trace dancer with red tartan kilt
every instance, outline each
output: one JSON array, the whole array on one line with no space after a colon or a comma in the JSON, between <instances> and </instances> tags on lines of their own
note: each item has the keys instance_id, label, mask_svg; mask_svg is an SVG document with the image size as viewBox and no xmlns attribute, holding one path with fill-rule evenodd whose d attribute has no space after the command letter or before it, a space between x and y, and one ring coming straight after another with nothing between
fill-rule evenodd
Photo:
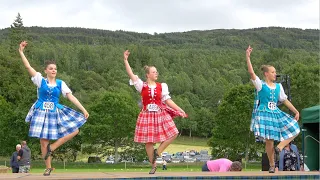
<instances>
[{"instance_id":1,"label":"dancer with red tartan kilt","mask_svg":"<svg viewBox=\"0 0 320 180\"><path fill-rule=\"evenodd\" d=\"M127 49L124 53L124 63L128 74L130 78L130 85L134 85L137 91L141 93L142 105L143 105L136 124L135 134L134 141L140 143L144 143L149 160L152 165L152 169L150 170L149 174L154 174L157 169L155 161L158 156L170 145L179 133L172 119L177 116L187 117L187 114L178 106L172 101L169 95L168 87L166 83L160 83L156 82L158 77L157 69L153 66L145 66L146 78L148 79L144 83L138 76L134 75L130 66L128 62L128 58L130 53ZM158 149L154 149L154 143L160 143Z\"/></svg>"}]
</instances>

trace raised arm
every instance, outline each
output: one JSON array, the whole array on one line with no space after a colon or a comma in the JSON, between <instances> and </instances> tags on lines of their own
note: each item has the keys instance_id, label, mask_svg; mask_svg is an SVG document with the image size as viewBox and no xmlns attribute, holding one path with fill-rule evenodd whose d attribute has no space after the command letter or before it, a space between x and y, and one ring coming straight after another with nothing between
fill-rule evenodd
<instances>
[{"instance_id":1,"label":"raised arm","mask_svg":"<svg viewBox=\"0 0 320 180\"><path fill-rule=\"evenodd\" d=\"M22 61L25 67L28 71L29 75L33 77L35 76L37 72L33 69L29 63L29 62L25 56L23 50L24 52L24 48L27 46L27 42L26 41L22 41L20 44L19 49L19 53L22 59Z\"/></svg>"},{"instance_id":2,"label":"raised arm","mask_svg":"<svg viewBox=\"0 0 320 180\"><path fill-rule=\"evenodd\" d=\"M130 79L134 82L137 80L137 76L135 76L129 64L128 59L130 53L127 49L124 53L124 62L126 69L128 75Z\"/></svg>"},{"instance_id":3,"label":"raised arm","mask_svg":"<svg viewBox=\"0 0 320 180\"><path fill-rule=\"evenodd\" d=\"M86 110L78 100L72 93L67 93L66 95L69 100L76 106L81 110L85 117L87 119L89 116L88 112Z\"/></svg>"},{"instance_id":4,"label":"raised arm","mask_svg":"<svg viewBox=\"0 0 320 180\"><path fill-rule=\"evenodd\" d=\"M251 62L250 57L252 50L253 49L249 46L251 45L249 45L246 51L246 58L248 69L248 71L252 80L255 80L256 78L256 76L253 69Z\"/></svg>"}]
</instances>

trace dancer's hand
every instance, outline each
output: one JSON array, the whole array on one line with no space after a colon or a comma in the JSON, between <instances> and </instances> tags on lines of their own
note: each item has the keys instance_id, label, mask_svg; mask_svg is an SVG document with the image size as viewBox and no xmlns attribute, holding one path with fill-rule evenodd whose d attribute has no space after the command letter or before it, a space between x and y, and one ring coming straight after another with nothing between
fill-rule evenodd
<instances>
[{"instance_id":1,"label":"dancer's hand","mask_svg":"<svg viewBox=\"0 0 320 180\"><path fill-rule=\"evenodd\" d=\"M298 122L300 115L298 111L295 115L294 120L295 118Z\"/></svg>"},{"instance_id":2,"label":"dancer's hand","mask_svg":"<svg viewBox=\"0 0 320 180\"><path fill-rule=\"evenodd\" d=\"M23 52L25 47L26 47L28 43L26 41L22 41L19 46L19 51L22 52Z\"/></svg>"},{"instance_id":3,"label":"dancer's hand","mask_svg":"<svg viewBox=\"0 0 320 180\"><path fill-rule=\"evenodd\" d=\"M127 61L130 54L129 50L126 50L124 53L124 60L126 60Z\"/></svg>"},{"instance_id":4,"label":"dancer's hand","mask_svg":"<svg viewBox=\"0 0 320 180\"><path fill-rule=\"evenodd\" d=\"M85 110L83 110L83 113L86 119L88 119L89 115L89 113Z\"/></svg>"},{"instance_id":5,"label":"dancer's hand","mask_svg":"<svg viewBox=\"0 0 320 180\"><path fill-rule=\"evenodd\" d=\"M181 109L179 111L184 115L181 117L185 118L189 116Z\"/></svg>"},{"instance_id":6,"label":"dancer's hand","mask_svg":"<svg viewBox=\"0 0 320 180\"><path fill-rule=\"evenodd\" d=\"M249 57L250 57L251 53L253 49L253 47L252 49L250 45L249 45L246 51L246 56Z\"/></svg>"}]
</instances>

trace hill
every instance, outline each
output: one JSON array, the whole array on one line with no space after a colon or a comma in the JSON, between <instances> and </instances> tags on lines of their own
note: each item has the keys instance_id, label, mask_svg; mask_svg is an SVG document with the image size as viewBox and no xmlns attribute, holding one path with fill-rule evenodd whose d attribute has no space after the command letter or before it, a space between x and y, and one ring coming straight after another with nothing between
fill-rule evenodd
<instances>
[{"instance_id":1,"label":"hill","mask_svg":"<svg viewBox=\"0 0 320 180\"><path fill-rule=\"evenodd\" d=\"M249 44L253 47L252 60L255 71L260 77L259 67L263 64L270 64L274 66L279 74L288 74L291 79L291 88L292 102L298 110L314 105L319 104L319 30L276 27L266 27L240 30L232 29L224 29L175 33L149 34L121 31L75 28L57 28L27 27L23 29L26 39L29 43L26 54L32 66L42 73L45 60L52 59L56 60L58 65L58 77L64 80L72 90L74 95L88 108L90 112L94 113L93 105L98 102L106 92L122 93L134 97L135 101L139 102L140 98L134 88L128 85L128 78L123 63L123 51L128 48L131 52L129 62L134 72L144 80L143 65L155 65L160 75L159 82L166 82L173 100L189 114L189 119L176 119L175 122L182 135L208 138L212 136L212 129L215 124L215 115L219 109L219 104L230 89L250 82L245 60L245 50ZM0 112L3 112L0 123L0 137L5 137L0 140L0 152L0 156L10 154L12 149L20 139L28 139L28 126L24 121L25 116L36 98L36 89L33 85L16 51L22 36L14 36L8 27L0 31ZM249 129L250 119L243 119L241 124ZM74 107L70 102L62 99L63 104ZM88 124L94 123L96 119L89 119ZM34 144L39 144L37 140L30 139ZM92 143L102 143L92 140ZM75 145L78 149L81 143ZM230 132L232 136L237 132ZM252 112L248 108L248 113ZM38 149L37 145L33 149Z\"/></svg>"}]
</instances>

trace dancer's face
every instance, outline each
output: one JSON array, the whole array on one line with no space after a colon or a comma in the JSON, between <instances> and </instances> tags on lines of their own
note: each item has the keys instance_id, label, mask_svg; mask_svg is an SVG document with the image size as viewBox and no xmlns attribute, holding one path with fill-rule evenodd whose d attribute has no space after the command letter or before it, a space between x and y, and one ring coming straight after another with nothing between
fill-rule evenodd
<instances>
[{"instance_id":1,"label":"dancer's face","mask_svg":"<svg viewBox=\"0 0 320 180\"><path fill-rule=\"evenodd\" d=\"M50 64L46 67L45 72L46 73L48 77L53 78L55 78L57 73L57 68L55 64Z\"/></svg>"},{"instance_id":2,"label":"dancer's face","mask_svg":"<svg viewBox=\"0 0 320 180\"><path fill-rule=\"evenodd\" d=\"M156 68L154 67L150 67L149 72L147 75L147 79L148 78L153 81L156 81L158 78L158 73Z\"/></svg>"},{"instance_id":3,"label":"dancer's face","mask_svg":"<svg viewBox=\"0 0 320 180\"><path fill-rule=\"evenodd\" d=\"M269 67L268 70L268 72L265 72L265 75L266 79L270 80L271 81L275 81L276 79L276 74L277 76L276 71L277 70L273 67Z\"/></svg>"}]
</instances>

